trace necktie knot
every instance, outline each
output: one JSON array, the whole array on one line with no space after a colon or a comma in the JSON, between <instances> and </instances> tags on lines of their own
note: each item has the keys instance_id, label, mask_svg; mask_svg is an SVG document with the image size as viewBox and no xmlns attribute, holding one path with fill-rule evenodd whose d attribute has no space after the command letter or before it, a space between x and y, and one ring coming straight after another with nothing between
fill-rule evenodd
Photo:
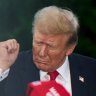
<instances>
[{"instance_id":1,"label":"necktie knot","mask_svg":"<svg viewBox=\"0 0 96 96\"><path fill-rule=\"evenodd\" d=\"M50 80L55 80L56 78L59 74L56 70L52 72L48 72L49 77L50 75Z\"/></svg>"}]
</instances>

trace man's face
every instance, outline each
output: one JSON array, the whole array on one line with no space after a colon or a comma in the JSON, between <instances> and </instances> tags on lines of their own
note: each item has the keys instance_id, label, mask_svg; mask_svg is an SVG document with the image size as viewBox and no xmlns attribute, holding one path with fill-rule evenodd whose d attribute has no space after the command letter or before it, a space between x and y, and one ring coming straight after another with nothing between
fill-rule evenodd
<instances>
[{"instance_id":1,"label":"man's face","mask_svg":"<svg viewBox=\"0 0 96 96\"><path fill-rule=\"evenodd\" d=\"M39 31L35 31L37 32L34 32L33 39L33 60L38 69L49 72L53 71L62 65L64 61L66 56L70 54L71 54L71 52L69 48L67 48L66 43L68 41L68 37L65 35L49 35L41 33Z\"/></svg>"}]
</instances>

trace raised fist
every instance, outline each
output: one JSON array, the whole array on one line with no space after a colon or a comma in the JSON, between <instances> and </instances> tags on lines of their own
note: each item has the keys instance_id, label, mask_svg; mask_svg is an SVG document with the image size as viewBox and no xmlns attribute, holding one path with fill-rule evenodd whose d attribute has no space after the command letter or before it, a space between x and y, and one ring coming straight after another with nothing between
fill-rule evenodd
<instances>
[{"instance_id":1,"label":"raised fist","mask_svg":"<svg viewBox=\"0 0 96 96\"><path fill-rule=\"evenodd\" d=\"M3 71L9 68L10 68L10 66L14 63L17 58L19 51L19 43L16 43L18 42L14 39L9 39L9 40L1 42L0 43L0 69L4 70Z\"/></svg>"}]
</instances>

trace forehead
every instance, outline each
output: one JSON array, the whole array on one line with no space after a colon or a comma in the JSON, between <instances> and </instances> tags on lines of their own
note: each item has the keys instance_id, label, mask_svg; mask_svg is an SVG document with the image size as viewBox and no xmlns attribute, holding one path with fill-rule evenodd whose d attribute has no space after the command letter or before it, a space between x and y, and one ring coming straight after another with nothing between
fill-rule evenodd
<instances>
[{"instance_id":1,"label":"forehead","mask_svg":"<svg viewBox=\"0 0 96 96\"><path fill-rule=\"evenodd\" d=\"M60 43L61 45L61 42L64 44L67 42L68 38L69 37L63 34L56 35L50 34L46 34L38 32L40 31L35 31L33 36L33 40L42 41L43 42L56 43Z\"/></svg>"}]
</instances>

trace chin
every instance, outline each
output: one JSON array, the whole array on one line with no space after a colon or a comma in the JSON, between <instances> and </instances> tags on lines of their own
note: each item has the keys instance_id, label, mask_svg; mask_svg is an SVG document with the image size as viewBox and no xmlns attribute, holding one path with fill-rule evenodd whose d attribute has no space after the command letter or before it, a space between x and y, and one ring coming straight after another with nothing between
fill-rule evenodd
<instances>
[{"instance_id":1,"label":"chin","mask_svg":"<svg viewBox=\"0 0 96 96\"><path fill-rule=\"evenodd\" d=\"M46 72L50 72L55 71L49 68L44 66L45 67L37 66L38 69L43 71Z\"/></svg>"},{"instance_id":2,"label":"chin","mask_svg":"<svg viewBox=\"0 0 96 96\"><path fill-rule=\"evenodd\" d=\"M48 72L49 68L45 65L41 64L38 64L36 65L38 69L43 71Z\"/></svg>"}]
</instances>

